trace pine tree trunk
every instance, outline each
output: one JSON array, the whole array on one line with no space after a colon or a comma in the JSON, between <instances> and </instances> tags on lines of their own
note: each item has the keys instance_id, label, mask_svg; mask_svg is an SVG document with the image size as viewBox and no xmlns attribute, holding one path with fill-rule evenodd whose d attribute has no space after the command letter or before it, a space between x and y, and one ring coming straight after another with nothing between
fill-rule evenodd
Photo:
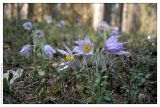
<instances>
[{"instance_id":1,"label":"pine tree trunk","mask_svg":"<svg viewBox=\"0 0 160 107\"><path fill-rule=\"evenodd\" d=\"M33 15L34 4L32 3L28 3L28 18L31 19Z\"/></svg>"},{"instance_id":2,"label":"pine tree trunk","mask_svg":"<svg viewBox=\"0 0 160 107\"><path fill-rule=\"evenodd\" d=\"M105 9L104 16L104 20L110 25L111 25L112 17L112 10L113 4L109 3L111 4L105 4Z\"/></svg>"},{"instance_id":3,"label":"pine tree trunk","mask_svg":"<svg viewBox=\"0 0 160 107\"><path fill-rule=\"evenodd\" d=\"M122 25L121 26L122 32L126 32L127 30L127 8L128 4L124 4L123 8L122 17Z\"/></svg>"},{"instance_id":4,"label":"pine tree trunk","mask_svg":"<svg viewBox=\"0 0 160 107\"><path fill-rule=\"evenodd\" d=\"M94 30L97 30L97 26L99 22L103 21L104 13L104 4L92 4L93 10L93 18L92 23Z\"/></svg>"}]
</instances>

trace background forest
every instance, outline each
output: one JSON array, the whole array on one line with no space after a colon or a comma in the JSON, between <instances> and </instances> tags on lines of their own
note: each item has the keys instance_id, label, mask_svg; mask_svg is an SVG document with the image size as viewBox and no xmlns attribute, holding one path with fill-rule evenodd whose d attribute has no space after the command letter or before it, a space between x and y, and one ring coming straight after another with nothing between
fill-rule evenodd
<instances>
[{"instance_id":1,"label":"background forest","mask_svg":"<svg viewBox=\"0 0 160 107\"><path fill-rule=\"evenodd\" d=\"M27 19L39 22L45 21L44 20L46 16L51 16L56 20L61 20L61 19L65 20L71 24L74 22L72 21L79 17L81 20L81 24L86 25L91 25L94 29L95 28L97 23L103 20L107 22L109 25L113 26L117 26L123 32L128 33L132 33L137 32L146 33L146 35L156 35L157 29L157 4L111 4L113 3L107 4L35 4L29 3L31 4L4 4L4 20L22 20Z\"/></svg>"}]
</instances>

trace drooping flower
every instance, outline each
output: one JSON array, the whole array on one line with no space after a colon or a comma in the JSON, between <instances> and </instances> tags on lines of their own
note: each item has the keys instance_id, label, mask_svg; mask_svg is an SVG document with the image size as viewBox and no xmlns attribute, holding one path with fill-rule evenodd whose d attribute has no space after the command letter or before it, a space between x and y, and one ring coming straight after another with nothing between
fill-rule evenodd
<instances>
[{"instance_id":1,"label":"drooping flower","mask_svg":"<svg viewBox=\"0 0 160 107\"><path fill-rule=\"evenodd\" d=\"M76 23L80 23L80 18L76 18L75 21Z\"/></svg>"},{"instance_id":2,"label":"drooping flower","mask_svg":"<svg viewBox=\"0 0 160 107\"><path fill-rule=\"evenodd\" d=\"M129 52L125 51L123 51L124 47L127 43L128 42L118 42L118 37L119 39L120 35L118 32L111 32L110 36L108 40L106 40L104 47L106 53L114 54L121 55L125 54L129 54Z\"/></svg>"},{"instance_id":3,"label":"drooping flower","mask_svg":"<svg viewBox=\"0 0 160 107\"><path fill-rule=\"evenodd\" d=\"M46 18L47 24L51 24L52 22L52 17L51 16L47 16Z\"/></svg>"},{"instance_id":4,"label":"drooping flower","mask_svg":"<svg viewBox=\"0 0 160 107\"><path fill-rule=\"evenodd\" d=\"M53 58L53 54L57 53L56 52L55 49L53 49L50 45L46 44L45 46L44 44L43 51L47 58L51 60Z\"/></svg>"},{"instance_id":5,"label":"drooping flower","mask_svg":"<svg viewBox=\"0 0 160 107\"><path fill-rule=\"evenodd\" d=\"M93 49L94 49L93 43L91 43L90 39L87 37L86 36L84 40L79 40L74 42L79 46L76 46L73 50L74 53L75 51L76 55L81 55L79 54L84 55L88 55L93 53Z\"/></svg>"},{"instance_id":6,"label":"drooping flower","mask_svg":"<svg viewBox=\"0 0 160 107\"><path fill-rule=\"evenodd\" d=\"M40 30L38 28L35 32L36 37L39 38L40 38L44 37L44 33Z\"/></svg>"},{"instance_id":7,"label":"drooping flower","mask_svg":"<svg viewBox=\"0 0 160 107\"><path fill-rule=\"evenodd\" d=\"M115 27L112 27L112 32L119 32L119 28L117 26L113 26Z\"/></svg>"},{"instance_id":8,"label":"drooping flower","mask_svg":"<svg viewBox=\"0 0 160 107\"><path fill-rule=\"evenodd\" d=\"M31 47L28 43L27 45L24 45L20 51L20 55L24 56L29 57L29 56L31 53Z\"/></svg>"},{"instance_id":9,"label":"drooping flower","mask_svg":"<svg viewBox=\"0 0 160 107\"><path fill-rule=\"evenodd\" d=\"M71 50L64 44L64 48L65 47L67 51L62 50L58 49L57 50L58 52L65 56L66 63L67 62L68 62L72 61L74 57L73 58L73 54Z\"/></svg>"},{"instance_id":10,"label":"drooping flower","mask_svg":"<svg viewBox=\"0 0 160 107\"><path fill-rule=\"evenodd\" d=\"M60 28L61 27L65 26L66 24L64 20L61 20L56 26Z\"/></svg>"},{"instance_id":11,"label":"drooping flower","mask_svg":"<svg viewBox=\"0 0 160 107\"><path fill-rule=\"evenodd\" d=\"M59 23L62 25L60 26L65 26L66 24L64 20L61 20Z\"/></svg>"},{"instance_id":12,"label":"drooping flower","mask_svg":"<svg viewBox=\"0 0 160 107\"><path fill-rule=\"evenodd\" d=\"M99 32L100 36L104 36L102 35L106 32L108 32L112 29L111 28L107 23L108 22L103 21L101 22L97 25L97 31Z\"/></svg>"},{"instance_id":13,"label":"drooping flower","mask_svg":"<svg viewBox=\"0 0 160 107\"><path fill-rule=\"evenodd\" d=\"M74 57L72 52L64 43L64 47L65 47L67 51L62 50L58 49L57 50L58 52L65 56L65 61L67 62L64 62L60 63L59 67L58 68L58 72L64 70L68 68L69 66L73 61Z\"/></svg>"},{"instance_id":14,"label":"drooping flower","mask_svg":"<svg viewBox=\"0 0 160 107\"><path fill-rule=\"evenodd\" d=\"M23 25L24 29L29 30L32 28L32 23L28 21L29 22L25 22Z\"/></svg>"}]
</instances>

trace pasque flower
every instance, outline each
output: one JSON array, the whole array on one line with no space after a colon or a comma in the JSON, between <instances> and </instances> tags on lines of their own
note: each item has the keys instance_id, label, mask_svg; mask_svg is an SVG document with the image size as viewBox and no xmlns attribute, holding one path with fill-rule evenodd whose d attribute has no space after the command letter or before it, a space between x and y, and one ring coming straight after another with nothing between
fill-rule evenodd
<instances>
[{"instance_id":1,"label":"pasque flower","mask_svg":"<svg viewBox=\"0 0 160 107\"><path fill-rule=\"evenodd\" d=\"M44 44L43 51L46 56L47 57L49 58L47 59L52 59L53 58L53 54L57 53L56 52L55 49L53 49L50 45L46 44L45 46Z\"/></svg>"},{"instance_id":2,"label":"pasque flower","mask_svg":"<svg viewBox=\"0 0 160 107\"><path fill-rule=\"evenodd\" d=\"M46 18L47 24L51 24L52 22L52 17L51 16L47 16Z\"/></svg>"},{"instance_id":3,"label":"pasque flower","mask_svg":"<svg viewBox=\"0 0 160 107\"><path fill-rule=\"evenodd\" d=\"M61 26L65 26L66 24L64 20L62 20L59 22Z\"/></svg>"},{"instance_id":4,"label":"pasque flower","mask_svg":"<svg viewBox=\"0 0 160 107\"><path fill-rule=\"evenodd\" d=\"M87 37L86 36L84 40L79 40L74 42L79 46L76 46L73 50L74 53L75 51L76 55L80 55L80 54L84 55L88 55L93 53L93 49L94 49L93 43L91 43L90 39Z\"/></svg>"},{"instance_id":5,"label":"pasque flower","mask_svg":"<svg viewBox=\"0 0 160 107\"><path fill-rule=\"evenodd\" d=\"M104 46L105 52L112 54L122 55L125 54L129 54L129 52L125 51L123 51L124 46L128 43L126 42L118 42L118 37L119 39L120 35L118 32L112 32L111 31L110 36L108 40L107 39Z\"/></svg>"},{"instance_id":6,"label":"pasque flower","mask_svg":"<svg viewBox=\"0 0 160 107\"><path fill-rule=\"evenodd\" d=\"M65 59L67 63L68 62L72 61L74 57L73 58L73 54L71 50L64 44L64 48L65 47L67 51L62 50L58 49L56 50L63 55L65 55Z\"/></svg>"},{"instance_id":7,"label":"pasque flower","mask_svg":"<svg viewBox=\"0 0 160 107\"><path fill-rule=\"evenodd\" d=\"M65 60L66 62L61 63L58 68L58 71L64 70L65 69L69 67L69 66L72 62L74 58L72 51L64 44L64 46L67 51L62 50L58 49L57 50L58 52L65 56Z\"/></svg>"},{"instance_id":8,"label":"pasque flower","mask_svg":"<svg viewBox=\"0 0 160 107\"><path fill-rule=\"evenodd\" d=\"M40 38L44 37L44 33L40 30L38 28L35 32L36 37L39 38Z\"/></svg>"},{"instance_id":9,"label":"pasque flower","mask_svg":"<svg viewBox=\"0 0 160 107\"><path fill-rule=\"evenodd\" d=\"M56 26L60 28L66 25L65 21L63 20L61 20Z\"/></svg>"},{"instance_id":10,"label":"pasque flower","mask_svg":"<svg viewBox=\"0 0 160 107\"><path fill-rule=\"evenodd\" d=\"M111 27L106 23L108 22L103 21L101 22L97 25L97 29L99 33L101 36L106 32L111 30Z\"/></svg>"},{"instance_id":11,"label":"pasque flower","mask_svg":"<svg viewBox=\"0 0 160 107\"><path fill-rule=\"evenodd\" d=\"M32 28L32 23L28 21L29 22L25 22L23 25L24 29L29 30Z\"/></svg>"},{"instance_id":12,"label":"pasque flower","mask_svg":"<svg viewBox=\"0 0 160 107\"><path fill-rule=\"evenodd\" d=\"M80 18L76 18L75 21L76 23L80 23Z\"/></svg>"},{"instance_id":13,"label":"pasque flower","mask_svg":"<svg viewBox=\"0 0 160 107\"><path fill-rule=\"evenodd\" d=\"M20 51L20 55L24 56L29 57L29 56L31 53L31 47L28 43L27 45L24 45Z\"/></svg>"}]
</instances>

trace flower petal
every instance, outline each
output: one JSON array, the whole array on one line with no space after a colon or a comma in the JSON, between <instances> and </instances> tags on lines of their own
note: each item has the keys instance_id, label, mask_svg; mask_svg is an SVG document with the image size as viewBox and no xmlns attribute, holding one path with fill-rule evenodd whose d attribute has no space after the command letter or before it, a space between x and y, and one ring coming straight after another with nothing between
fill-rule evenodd
<instances>
[{"instance_id":1,"label":"flower petal","mask_svg":"<svg viewBox=\"0 0 160 107\"><path fill-rule=\"evenodd\" d=\"M44 33L40 30L38 28L35 32L35 36L39 38L40 38L44 37Z\"/></svg>"},{"instance_id":2,"label":"flower petal","mask_svg":"<svg viewBox=\"0 0 160 107\"><path fill-rule=\"evenodd\" d=\"M121 55L125 55L130 53L131 52L124 51L120 51L113 54Z\"/></svg>"},{"instance_id":3,"label":"flower petal","mask_svg":"<svg viewBox=\"0 0 160 107\"><path fill-rule=\"evenodd\" d=\"M106 42L106 43L110 43L117 42L117 41L119 37L120 36L111 36Z\"/></svg>"},{"instance_id":4,"label":"flower petal","mask_svg":"<svg viewBox=\"0 0 160 107\"><path fill-rule=\"evenodd\" d=\"M76 45L83 45L84 44L84 40L77 40L79 41L75 41Z\"/></svg>"},{"instance_id":5,"label":"flower petal","mask_svg":"<svg viewBox=\"0 0 160 107\"><path fill-rule=\"evenodd\" d=\"M49 45L44 45L43 50L46 56L50 59L54 58L53 57L53 53L54 54L57 52Z\"/></svg>"},{"instance_id":6,"label":"flower petal","mask_svg":"<svg viewBox=\"0 0 160 107\"><path fill-rule=\"evenodd\" d=\"M29 30L32 28L32 23L28 21L29 22L25 22L23 25L24 29Z\"/></svg>"},{"instance_id":7,"label":"flower petal","mask_svg":"<svg viewBox=\"0 0 160 107\"><path fill-rule=\"evenodd\" d=\"M66 49L68 53L72 54L72 51L64 44L63 44Z\"/></svg>"},{"instance_id":8,"label":"flower petal","mask_svg":"<svg viewBox=\"0 0 160 107\"><path fill-rule=\"evenodd\" d=\"M83 53L82 49L78 46L76 46L75 48L74 46L73 52L77 53L76 54L76 55L83 54ZM74 53L74 55L75 55L75 54Z\"/></svg>"},{"instance_id":9,"label":"flower petal","mask_svg":"<svg viewBox=\"0 0 160 107\"><path fill-rule=\"evenodd\" d=\"M123 49L124 45L128 42L121 43L117 42L118 43L109 43L105 46L109 49L120 49L118 48Z\"/></svg>"},{"instance_id":10,"label":"flower petal","mask_svg":"<svg viewBox=\"0 0 160 107\"><path fill-rule=\"evenodd\" d=\"M85 42L91 44L91 42L89 38L90 37L85 37Z\"/></svg>"},{"instance_id":11,"label":"flower petal","mask_svg":"<svg viewBox=\"0 0 160 107\"><path fill-rule=\"evenodd\" d=\"M63 50L57 49L57 51L63 55L65 55L69 53Z\"/></svg>"},{"instance_id":12,"label":"flower petal","mask_svg":"<svg viewBox=\"0 0 160 107\"><path fill-rule=\"evenodd\" d=\"M20 51L20 55L27 56L28 57L29 56L31 52L31 48L29 44L25 45L24 45Z\"/></svg>"}]
</instances>

